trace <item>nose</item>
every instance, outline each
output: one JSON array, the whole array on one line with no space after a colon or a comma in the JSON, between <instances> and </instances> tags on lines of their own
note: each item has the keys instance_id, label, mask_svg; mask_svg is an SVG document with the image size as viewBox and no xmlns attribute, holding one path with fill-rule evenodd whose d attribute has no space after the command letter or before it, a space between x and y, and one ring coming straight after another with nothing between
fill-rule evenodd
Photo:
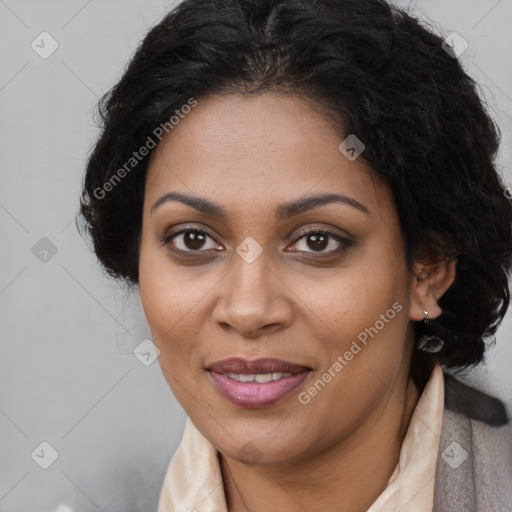
<instances>
[{"instance_id":1,"label":"nose","mask_svg":"<svg viewBox=\"0 0 512 512\"><path fill-rule=\"evenodd\" d=\"M233 254L233 262L230 269L217 288L218 294L213 313L213 320L225 330L232 330L245 338L252 338L288 327L292 322L294 310L293 305L293 293L289 287L278 274L278 272L270 267L264 250L256 260L249 263L237 254Z\"/></svg>"}]
</instances>

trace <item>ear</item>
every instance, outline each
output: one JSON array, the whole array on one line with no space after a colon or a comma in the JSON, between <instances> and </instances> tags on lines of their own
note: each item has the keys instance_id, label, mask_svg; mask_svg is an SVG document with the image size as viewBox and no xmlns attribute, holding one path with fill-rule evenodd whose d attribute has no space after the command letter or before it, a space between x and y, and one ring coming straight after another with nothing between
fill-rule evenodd
<instances>
[{"instance_id":1,"label":"ear","mask_svg":"<svg viewBox=\"0 0 512 512\"><path fill-rule=\"evenodd\" d=\"M442 314L442 311L438 304L438 301L451 285L455 279L456 269L456 260L441 260L439 259L434 261L430 260L426 261L424 260L415 262L414 267L414 274L411 285L411 298L410 319L416 321L422 321L425 317L424 311L428 311L428 319L436 318Z\"/></svg>"}]
</instances>

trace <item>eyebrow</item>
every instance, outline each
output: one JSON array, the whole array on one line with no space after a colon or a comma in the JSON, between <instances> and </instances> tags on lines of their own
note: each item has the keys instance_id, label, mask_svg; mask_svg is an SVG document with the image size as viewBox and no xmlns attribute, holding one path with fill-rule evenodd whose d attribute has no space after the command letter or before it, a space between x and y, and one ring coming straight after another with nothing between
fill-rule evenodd
<instances>
[{"instance_id":1,"label":"eyebrow","mask_svg":"<svg viewBox=\"0 0 512 512\"><path fill-rule=\"evenodd\" d=\"M276 209L276 218L279 220L284 220L314 208L331 203L343 203L361 211L367 214L371 214L368 208L356 200L346 195L331 193L324 193L305 197L292 201L278 205ZM223 207L216 203L205 198L192 196L177 192L169 192L158 199L151 208L150 215L163 204L170 201L178 201L195 209L207 215L217 217L224 220L228 218L228 213Z\"/></svg>"}]
</instances>

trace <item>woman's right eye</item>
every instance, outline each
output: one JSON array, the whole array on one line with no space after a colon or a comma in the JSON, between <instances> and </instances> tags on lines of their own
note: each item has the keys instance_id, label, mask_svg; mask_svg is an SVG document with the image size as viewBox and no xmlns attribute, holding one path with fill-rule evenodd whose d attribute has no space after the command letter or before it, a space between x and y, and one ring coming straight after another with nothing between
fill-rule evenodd
<instances>
[{"instance_id":1,"label":"woman's right eye","mask_svg":"<svg viewBox=\"0 0 512 512\"><path fill-rule=\"evenodd\" d=\"M188 227L166 235L163 241L163 245L170 246L170 250L187 253L194 252L203 252L214 250L218 250L218 245L208 233L201 229ZM210 247L206 247L208 238L214 242Z\"/></svg>"}]
</instances>

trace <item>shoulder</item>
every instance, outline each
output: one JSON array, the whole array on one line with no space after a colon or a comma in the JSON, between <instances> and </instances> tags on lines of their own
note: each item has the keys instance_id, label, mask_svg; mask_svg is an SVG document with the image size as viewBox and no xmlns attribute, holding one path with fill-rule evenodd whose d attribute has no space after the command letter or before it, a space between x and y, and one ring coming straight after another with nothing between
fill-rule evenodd
<instances>
[{"instance_id":1,"label":"shoulder","mask_svg":"<svg viewBox=\"0 0 512 512\"><path fill-rule=\"evenodd\" d=\"M444 374L445 380L445 408L443 422L442 439L447 441L451 439L465 444L475 468L479 467L485 471L487 466L490 471L494 470L498 461L502 462L500 467L507 472L512 483L512 425L506 405L501 399L471 386L448 374Z\"/></svg>"},{"instance_id":2,"label":"shoulder","mask_svg":"<svg viewBox=\"0 0 512 512\"><path fill-rule=\"evenodd\" d=\"M445 405L436 474L435 512L461 512L472 511L501 512L512 507L512 428L507 409L503 401L469 385L450 375L445 374Z\"/></svg>"},{"instance_id":3,"label":"shoulder","mask_svg":"<svg viewBox=\"0 0 512 512\"><path fill-rule=\"evenodd\" d=\"M448 374L444 373L445 387L445 408L451 411L462 415L472 420L477 420L490 426L497 427L509 424L510 420L505 405L501 400L471 386Z\"/></svg>"}]
</instances>

